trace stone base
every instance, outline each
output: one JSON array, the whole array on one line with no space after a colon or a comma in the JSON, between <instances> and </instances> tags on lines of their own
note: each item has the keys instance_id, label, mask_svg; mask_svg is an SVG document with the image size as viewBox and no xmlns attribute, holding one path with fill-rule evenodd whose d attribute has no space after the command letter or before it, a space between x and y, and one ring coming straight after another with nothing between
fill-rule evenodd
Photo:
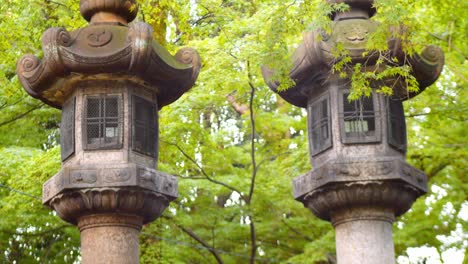
<instances>
[{"instance_id":1,"label":"stone base","mask_svg":"<svg viewBox=\"0 0 468 264\"><path fill-rule=\"evenodd\" d=\"M57 212L61 219L79 227L81 234L81 249L82 263L87 264L106 263L121 264L139 264L139 233L143 224L149 223L159 217L172 200L177 197L177 178L148 168L138 166L134 164L107 164L99 167L85 166L65 166L61 171L46 182L43 188L43 203Z\"/></svg>"},{"instance_id":2,"label":"stone base","mask_svg":"<svg viewBox=\"0 0 468 264\"><path fill-rule=\"evenodd\" d=\"M138 216L143 218L143 224L148 223L160 216L164 209L168 206L169 202L177 198L178 194L177 177L131 163L116 164L97 166L64 166L61 171L46 182L43 187L43 203L55 210L62 219L76 225L78 220L82 217L89 215L114 213Z\"/></svg>"},{"instance_id":3,"label":"stone base","mask_svg":"<svg viewBox=\"0 0 468 264\"><path fill-rule=\"evenodd\" d=\"M416 199L427 191L427 178L425 174L400 159L390 157L371 160L333 160L321 167L317 168L306 174L295 178L293 183L295 199L301 202L319 218L330 221L332 212L347 208L372 206L391 209L396 217L405 213Z\"/></svg>"},{"instance_id":4,"label":"stone base","mask_svg":"<svg viewBox=\"0 0 468 264\"><path fill-rule=\"evenodd\" d=\"M304 175L294 179L294 197L301 202L315 215L324 220L331 221L335 228L336 234L336 241L337 259L339 264L395 264L394 248L392 236L392 223L396 217L406 212L417 198L427 191L427 177L420 171L398 158L385 157L376 159L366 159L332 160L323 166L315 169Z\"/></svg>"},{"instance_id":5,"label":"stone base","mask_svg":"<svg viewBox=\"0 0 468 264\"><path fill-rule=\"evenodd\" d=\"M103 214L120 214L137 216L143 218L143 224L149 223L159 217L169 204L170 200L165 196L161 194L133 188L94 188L90 189L83 189L69 190L57 195L50 200L47 205L53 208L62 219L72 224L76 225L80 219L88 215Z\"/></svg>"},{"instance_id":6,"label":"stone base","mask_svg":"<svg viewBox=\"0 0 468 264\"><path fill-rule=\"evenodd\" d=\"M178 197L178 193L177 178L159 171L131 163L117 164L110 164L91 166L64 166L61 171L48 180L43 186L43 204L48 205L54 197L69 190L100 188L127 188L140 189L146 191L156 192L161 194L171 201Z\"/></svg>"},{"instance_id":7,"label":"stone base","mask_svg":"<svg viewBox=\"0 0 468 264\"><path fill-rule=\"evenodd\" d=\"M118 264L137 264L139 261L139 240L138 236L143 223L143 218L137 216L114 214L101 214L97 215L89 215L79 218L78 224L81 234L81 255L83 264L105 264L109 263Z\"/></svg>"}]
</instances>

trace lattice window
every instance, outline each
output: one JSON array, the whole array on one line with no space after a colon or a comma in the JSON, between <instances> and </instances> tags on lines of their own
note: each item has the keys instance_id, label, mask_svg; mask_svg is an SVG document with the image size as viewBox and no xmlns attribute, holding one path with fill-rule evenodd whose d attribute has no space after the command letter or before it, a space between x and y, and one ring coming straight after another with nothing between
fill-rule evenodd
<instances>
[{"instance_id":1,"label":"lattice window","mask_svg":"<svg viewBox=\"0 0 468 264\"><path fill-rule=\"evenodd\" d=\"M72 155L75 151L75 135L74 131L75 125L74 126L75 118L74 119L75 111L75 97L73 97L63 105L62 109L62 113L60 127L61 152L61 160L63 161Z\"/></svg>"},{"instance_id":2,"label":"lattice window","mask_svg":"<svg viewBox=\"0 0 468 264\"><path fill-rule=\"evenodd\" d=\"M100 149L116 149L122 147L122 112L121 107L122 101L120 95L101 95L99 96L87 96L86 99L84 125L83 129L84 133L83 141L85 150Z\"/></svg>"},{"instance_id":3,"label":"lattice window","mask_svg":"<svg viewBox=\"0 0 468 264\"><path fill-rule=\"evenodd\" d=\"M158 131L157 110L157 106L153 103L140 97L134 95L132 98L133 111L132 114L133 123L132 130L132 150L152 157L156 157L157 155Z\"/></svg>"},{"instance_id":4,"label":"lattice window","mask_svg":"<svg viewBox=\"0 0 468 264\"><path fill-rule=\"evenodd\" d=\"M329 94L322 96L317 100L308 105L308 115L310 119L308 125L309 135L310 139L309 142L312 155L315 155L331 147L332 146L331 131L330 106L329 102Z\"/></svg>"},{"instance_id":5,"label":"lattice window","mask_svg":"<svg viewBox=\"0 0 468 264\"><path fill-rule=\"evenodd\" d=\"M406 152L406 143L407 145L406 136L406 127L402 102L398 100L393 100L389 97L387 100L388 130L388 137L389 145L393 147L402 152Z\"/></svg>"},{"instance_id":6,"label":"lattice window","mask_svg":"<svg viewBox=\"0 0 468 264\"><path fill-rule=\"evenodd\" d=\"M363 97L351 102L348 99L349 92L342 92L340 100L340 122L341 138L343 143L361 143L380 142L381 135L380 130L380 117L376 97L373 93L368 97Z\"/></svg>"}]
</instances>

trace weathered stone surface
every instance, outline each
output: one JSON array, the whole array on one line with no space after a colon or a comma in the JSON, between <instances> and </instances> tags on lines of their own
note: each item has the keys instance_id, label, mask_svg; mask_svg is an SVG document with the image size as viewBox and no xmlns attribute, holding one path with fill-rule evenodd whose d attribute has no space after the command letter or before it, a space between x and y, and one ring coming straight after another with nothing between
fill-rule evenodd
<instances>
[{"instance_id":1,"label":"weathered stone surface","mask_svg":"<svg viewBox=\"0 0 468 264\"><path fill-rule=\"evenodd\" d=\"M369 35L376 30L378 24L368 18L375 12L370 3L374 1L348 0L332 0L328 2L345 2L351 6L351 10L333 15L332 30L330 36L322 30L317 30L304 33L303 41L296 51L293 57L294 68L290 71L290 76L297 84L285 90L278 91L279 83L271 79L274 71L265 67L262 68L263 77L270 88L291 104L305 108L310 97L316 90L328 85L328 81L331 76L332 68L337 60L332 54L338 44L343 46L348 52L353 63L363 63L368 70L379 72L386 68L385 63L376 66L379 52L369 52L363 56ZM435 82L442 70L444 63L444 55L441 49L435 46L428 46L419 54L408 56L403 52L402 43L398 38L390 38L388 42L388 49L390 58L397 59L401 65L407 64L413 69L413 73L419 83L419 91L415 93L407 91L404 84L394 79L389 79L390 86L394 91L394 99L405 100L414 96L425 90L425 88ZM403 27L398 29L388 29L395 31L405 31ZM376 89L384 84L375 84Z\"/></svg>"},{"instance_id":2,"label":"weathered stone surface","mask_svg":"<svg viewBox=\"0 0 468 264\"><path fill-rule=\"evenodd\" d=\"M147 24L140 22L129 24L136 16L138 8L135 0L80 0L80 10L84 18L90 22L89 26L69 32L63 28L51 28L43 34L43 46L44 56L42 60L32 55L26 55L17 63L17 72L24 89L32 96L54 107L62 109L61 143L62 151L62 170L43 185L43 203L55 210L62 219L80 227L83 263L138 263L138 234L142 225L151 222L160 216L169 203L178 197L177 178L156 170L158 155L158 110L176 100L193 86L200 69L200 57L194 49L182 48L173 56L153 39L153 29Z\"/></svg>"},{"instance_id":3,"label":"weathered stone surface","mask_svg":"<svg viewBox=\"0 0 468 264\"><path fill-rule=\"evenodd\" d=\"M278 91L280 83L273 79L274 71L263 66L262 72L265 80L270 88L291 104L307 109L310 156L313 170L293 180L294 199L301 202L317 217L332 222L336 231L337 258L339 264L393 264L395 260L392 236L392 224L394 217L405 213L417 198L427 192L427 175L404 162L407 147L406 130L402 101L417 95L434 82L441 73L445 56L440 48L428 45L420 54L409 56L404 51L401 39L394 36L408 29L401 27L389 28L391 38L387 40L388 49L385 53L386 63L377 63L382 52L365 51L369 37L381 25L370 18L376 13L373 0L327 0L328 3L345 3L350 7L346 11L329 14L332 21L330 34L320 29L305 33L301 44L293 56L293 67L290 71L290 76L295 82L294 86L284 90ZM419 92L409 92L403 78L390 77L380 80L372 80L369 85L370 93L354 101L349 100L352 79L335 74L333 68L341 58L335 55L337 47L344 49L350 60L348 67L352 68L359 63L362 71L382 72L389 66L409 66L420 87ZM374 91L383 86L392 87L393 96L385 96Z\"/></svg>"},{"instance_id":4,"label":"weathered stone surface","mask_svg":"<svg viewBox=\"0 0 468 264\"><path fill-rule=\"evenodd\" d=\"M103 166L66 166L57 174L48 180L43 186L43 203L47 204L51 198L67 190L86 188L128 187L133 188L140 188L159 193L168 197L168 200L172 200L178 197L177 178L159 171L130 164L119 165L118 164Z\"/></svg>"},{"instance_id":5,"label":"weathered stone surface","mask_svg":"<svg viewBox=\"0 0 468 264\"><path fill-rule=\"evenodd\" d=\"M294 179L293 184L293 190L295 199L301 202L319 218L330 221L332 212L346 208L357 206L373 206L390 209L398 216L406 212L419 196L427 192L427 178L425 174L398 158L391 157L368 159L331 160L322 166Z\"/></svg>"},{"instance_id":6,"label":"weathered stone surface","mask_svg":"<svg viewBox=\"0 0 468 264\"><path fill-rule=\"evenodd\" d=\"M129 22L133 21L137 15L138 11L138 6L135 0L81 0L80 3L80 11L83 17L88 21L95 22L92 18L98 16L103 13L110 13L118 16L122 18L122 21Z\"/></svg>"},{"instance_id":7,"label":"weathered stone surface","mask_svg":"<svg viewBox=\"0 0 468 264\"><path fill-rule=\"evenodd\" d=\"M349 159L348 161L342 160L331 160L324 165L311 171L304 175L298 177L293 180L294 192L295 199L301 199L309 193L318 189L337 183L347 183L373 181L398 181L412 186L416 189L423 193L427 192L427 178L423 172L411 166L399 158L386 157L375 159Z\"/></svg>"},{"instance_id":8,"label":"weathered stone surface","mask_svg":"<svg viewBox=\"0 0 468 264\"><path fill-rule=\"evenodd\" d=\"M67 100L71 97L75 98L74 117L74 150L63 162L61 171L46 182L43 187L43 203L53 208L64 220L75 224L81 216L94 213L98 214L114 212L130 214L142 217L146 224L158 217L171 201L178 197L176 177L151 169L157 167L157 156L142 155L132 150L132 96L136 95L157 105L157 100L163 91L158 87L144 81L135 73L148 71L149 64L141 64L141 60L151 61L145 56L153 56L152 49L140 50L136 55L138 59L133 60L130 72L123 74L97 73L106 68L111 71L121 58L129 57L132 43L122 47L119 43L128 35L118 35L129 29L112 25L99 25L81 30L74 41L76 45L65 51L59 59L78 61L77 70L89 71L86 75L64 73L63 79L57 82L43 83L45 89L43 95L58 100ZM113 149L86 150L85 102L87 97L101 94L112 94L118 97L121 125L121 143ZM199 56L190 49L179 52L177 57L181 61L190 63L191 56ZM163 76L154 76L151 78L169 79L177 73L170 70ZM62 35L67 43L67 33L62 30L52 31L57 35ZM95 47L103 47L109 51L101 50L100 57L93 53ZM169 94L164 100L178 97L176 88L173 94ZM188 67L190 79L198 74ZM144 30L148 25L133 25ZM57 84L60 91L48 88ZM82 57L76 56L68 51L81 53ZM146 37L150 36L148 30ZM56 71L64 69L59 67ZM134 45L140 40L135 40ZM183 80L186 84L190 81Z\"/></svg>"},{"instance_id":9,"label":"weathered stone surface","mask_svg":"<svg viewBox=\"0 0 468 264\"><path fill-rule=\"evenodd\" d=\"M148 223L159 217L168 205L170 201L167 196L154 192L146 191L139 189L127 188L103 188L81 189L69 190L54 196L47 204L49 206L53 208L62 219L73 224L77 223L81 217L94 214L106 214L111 213L131 215L141 217L144 223Z\"/></svg>"},{"instance_id":10,"label":"weathered stone surface","mask_svg":"<svg viewBox=\"0 0 468 264\"><path fill-rule=\"evenodd\" d=\"M380 208L365 207L363 208L350 208L335 214L336 216L332 217L336 235L336 240L337 262L347 264L360 264L364 263L371 264L395 264L394 247L392 237L392 224L394 220L393 211Z\"/></svg>"},{"instance_id":11,"label":"weathered stone surface","mask_svg":"<svg viewBox=\"0 0 468 264\"><path fill-rule=\"evenodd\" d=\"M142 22L137 22L128 27L120 25L106 24L91 24L84 28L70 33L62 28L50 28L43 35L43 45L44 57L42 61L32 55L25 55L18 63L17 68L18 76L25 90L32 96L39 99L56 108L61 108L64 102L73 91L73 85L69 85L77 80L89 79L96 80L96 75L100 74L100 79L125 79L139 84L157 93L158 97L158 104L160 108L173 102L194 85L201 67L199 54L192 48L182 48L173 56L153 39L153 30L149 25Z\"/></svg>"},{"instance_id":12,"label":"weathered stone surface","mask_svg":"<svg viewBox=\"0 0 468 264\"><path fill-rule=\"evenodd\" d=\"M105 214L100 215L90 215L79 218L78 224L81 234L81 255L83 264L106 264L110 263L117 264L135 264L139 263L139 240L138 235L142 225L142 219L131 215Z\"/></svg>"},{"instance_id":13,"label":"weathered stone surface","mask_svg":"<svg viewBox=\"0 0 468 264\"><path fill-rule=\"evenodd\" d=\"M338 183L317 189L298 199L313 213L318 217L324 220L330 221L332 212L346 208L365 206L372 206L380 208L387 208L392 210L397 217L406 212L417 198L423 193L410 184L404 182L394 181L385 181L373 180L371 181L357 181L345 183Z\"/></svg>"}]
</instances>

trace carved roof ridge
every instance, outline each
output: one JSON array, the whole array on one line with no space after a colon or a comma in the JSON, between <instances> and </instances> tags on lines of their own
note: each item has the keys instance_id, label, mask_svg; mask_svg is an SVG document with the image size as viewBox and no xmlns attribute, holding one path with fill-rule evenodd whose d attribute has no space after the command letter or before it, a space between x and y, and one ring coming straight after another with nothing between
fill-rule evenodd
<instances>
[{"instance_id":1,"label":"carved roof ridge","mask_svg":"<svg viewBox=\"0 0 468 264\"><path fill-rule=\"evenodd\" d=\"M335 25L330 36L320 30L315 30L304 33L302 42L296 50L293 56L293 67L289 73L290 77L296 84L285 90L278 91L280 83L272 79L275 71L262 66L262 73L267 85L284 99L294 105L305 108L310 94L316 89L323 86L326 81L333 75L333 65L341 59L333 57L333 50L338 43L342 44L351 58L352 64L363 63L370 69L378 71L384 67L376 64L378 57L378 52L369 52L365 54L368 35L374 31L377 25L374 21L359 19L349 20L331 22ZM387 42L390 57L398 59L400 66L407 65L411 67L414 76L418 82L420 88L418 92L409 92L402 86L394 87L394 99L405 100L415 96L421 92L428 86L435 82L442 70L444 63L444 56L441 49L435 46L429 45L419 54L406 56L400 41L397 37L392 37ZM345 26L336 27L344 21ZM403 27L396 30L405 30Z\"/></svg>"},{"instance_id":2,"label":"carved roof ridge","mask_svg":"<svg viewBox=\"0 0 468 264\"><path fill-rule=\"evenodd\" d=\"M43 44L44 56L42 60L32 55L27 55L20 59L17 66L18 76L25 90L32 96L41 100L54 107L60 108L72 88L64 84L75 74L89 75L105 73L112 74L123 74L137 77L150 88L157 92L160 107L171 103L192 87L198 75L200 68L200 57L194 49L182 48L174 57L162 46L154 40L152 28L148 24L141 22L136 22L129 26L93 24L70 33L63 28L50 28L43 35ZM60 83L60 87L56 84Z\"/></svg>"}]
</instances>

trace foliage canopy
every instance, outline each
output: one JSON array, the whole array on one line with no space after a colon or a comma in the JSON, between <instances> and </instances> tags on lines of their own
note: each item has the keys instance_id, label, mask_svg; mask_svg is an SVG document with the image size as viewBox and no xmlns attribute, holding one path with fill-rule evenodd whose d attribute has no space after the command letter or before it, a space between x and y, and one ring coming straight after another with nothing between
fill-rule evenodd
<instances>
[{"instance_id":1,"label":"foliage canopy","mask_svg":"<svg viewBox=\"0 0 468 264\"><path fill-rule=\"evenodd\" d=\"M301 32L314 28L326 28L329 6L318 0L287 1L279 0L219 0L161 1L141 0L139 18L155 27L155 38L171 52L182 46L194 46L202 56L203 66L197 85L178 101L160 111L160 152L159 169L178 176L180 198L173 202L160 219L144 227L141 237L141 262L147 263L334 263L334 233L330 224L317 219L291 197L291 180L311 169L309 165L305 111L288 104L268 89L260 75L260 65L267 65L285 75L291 67L289 58L301 39ZM0 262L17 263L68 263L79 260L79 234L77 229L60 220L54 213L40 206L41 184L60 169L58 130L61 113L29 97L21 88L15 73L15 65L20 56L27 53L41 55L41 34L49 27L62 26L70 30L85 26L86 22L80 17L77 0L2 0L0 11ZM430 180L430 192L416 202L410 212L399 218L394 231L394 237L397 256L406 256L408 247L433 246L440 254L450 248L456 248L466 253L467 243L467 134L468 25L466 1L435 0L380 0L375 2L379 14L375 17L385 29L403 23L407 28L408 50L419 51L423 45L434 44L442 47L446 55L446 66L438 82L416 98L405 103L409 141L409 162L426 172ZM381 31L370 41L369 48L380 49L385 45L386 31Z\"/></svg>"}]
</instances>

